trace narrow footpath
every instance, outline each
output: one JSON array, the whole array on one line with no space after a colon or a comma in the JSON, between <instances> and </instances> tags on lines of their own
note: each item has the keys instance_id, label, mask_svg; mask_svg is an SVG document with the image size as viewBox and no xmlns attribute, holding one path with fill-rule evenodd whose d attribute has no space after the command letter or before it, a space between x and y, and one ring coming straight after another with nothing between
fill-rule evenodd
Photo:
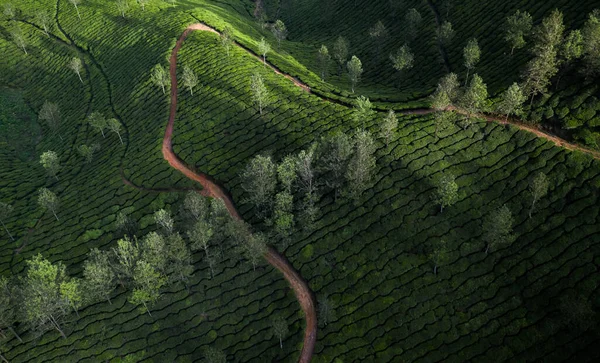
<instances>
[{"instance_id":1,"label":"narrow footpath","mask_svg":"<svg viewBox=\"0 0 600 363\"><path fill-rule=\"evenodd\" d=\"M178 52L189 33L196 30L217 33L214 29L204 24L197 23L189 26L179 38L173 50L170 58L171 100L169 118L163 141L162 151L164 159L174 168L183 173L186 177L199 183L203 186L202 194L209 197L218 198L223 200L230 214L234 218L241 220L241 216L237 210L229 193L210 176L201 172L194 171L189 167L172 151L172 137L176 115L178 89L176 73ZM306 323L303 346L298 362L306 363L310 362L314 351L317 333L317 322L316 305L313 293L307 283L293 267L288 260L273 248L269 247L264 257L273 266L280 271L293 289L305 316Z\"/></svg>"}]
</instances>

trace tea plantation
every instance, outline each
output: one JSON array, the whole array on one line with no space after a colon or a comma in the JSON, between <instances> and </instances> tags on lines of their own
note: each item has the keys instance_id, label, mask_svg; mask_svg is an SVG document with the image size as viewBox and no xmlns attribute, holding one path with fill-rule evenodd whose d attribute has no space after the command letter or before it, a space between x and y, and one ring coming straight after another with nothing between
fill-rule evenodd
<instances>
[{"instance_id":1,"label":"tea plantation","mask_svg":"<svg viewBox=\"0 0 600 363\"><path fill-rule=\"evenodd\" d=\"M277 161L308 148L323 136L341 132L352 135L362 124L353 118L354 97L368 95L378 111L363 126L375 135L376 162L371 185L357 202L318 186L318 219L311 230L296 230L286 250L270 240L307 282L319 302L329 301L331 309L326 320L321 312L313 362L402 362L599 361L600 161L589 153L567 150L514 125L477 119L468 129L451 124L436 135L436 114L423 111L440 78L451 70L463 77L462 50L468 39L478 37L483 57L475 69L488 85L493 105L502 91L516 81L530 56L523 48L510 57L498 29L515 9L529 10L536 24L555 7L564 12L567 27L581 27L596 1L491 1L285 0L225 0L127 1L123 17L117 1L89 0L77 2L77 11L70 0L0 1L4 11L9 3L18 10L0 19L0 201L14 207L3 222L13 238L0 229L0 277L24 276L28 260L40 253L52 263L63 262L71 276L82 277L83 263L92 249L110 250L124 234L114 226L118 212L126 212L137 226L137 237L159 229L152 214L163 207L174 216L175 229L185 237L191 223L183 211L185 192L202 188L165 162L161 148L171 100L168 88L164 94L151 80L152 68L158 64L169 70L169 57L177 39L190 24L201 22L219 31L230 26L237 44L228 55L217 33L192 31L178 53L178 101L172 149L191 168L210 175L228 190L243 218L257 230L266 231L244 191L242 173L251 158L265 152ZM206 348L223 350L227 362L298 361L306 322L295 295L281 273L263 260L255 269L228 244L222 245L213 276L202 250L192 254L193 274L188 283L167 285L149 315L128 301L130 290L119 286L108 301L85 304L63 324L66 340L55 329L39 335L20 321L14 325L23 342L2 326L0 353L8 362L208 362ZM597 97L597 87L572 73L549 95L536 98L527 118L538 117L559 130ZM331 48L339 34L349 39L350 53L363 60L363 78L352 95L346 70L339 76L333 59L321 81L316 52L322 43ZM409 43L415 55L413 69L399 76L387 57L405 44L403 14L413 7L423 16L417 37ZM504 204L512 212L514 242L486 249L483 222ZM434 198L439 179L454 174L458 188L456 202L442 211ZM121 122L123 143L116 134L105 130L105 138L86 121L94 111ZM250 78L256 72L263 76L270 100L262 116L253 103ZM265 60L310 87L309 93L255 58L261 36L273 46ZM436 36L439 22L449 19L457 32L444 62ZM55 132L37 116L46 100L59 104L61 124ZM61 199L56 218L38 205L38 189L45 186ZM399 123L387 146L378 133L386 110L395 110ZM61 165L56 179L48 176L38 159L47 149L58 153ZM548 176L548 192L532 206L531 179L540 172ZM380 19L388 28L379 55L368 31ZM276 19L284 20L289 33L279 48L269 28ZM280 343L271 326L273 315L284 317L289 329ZM183 67L190 67L199 79L192 95L183 85ZM595 134L595 114L560 136L571 137L584 128ZM76 148L83 144L99 146L88 164ZM75 56L83 61L82 80L67 66ZM14 41L15 26L25 35L27 55ZM38 13L41 9L51 15L46 36ZM445 256L434 263L431 256L443 244ZM253 17L258 5L264 9L266 22ZM554 118L556 110L565 108L564 117Z\"/></svg>"}]
</instances>

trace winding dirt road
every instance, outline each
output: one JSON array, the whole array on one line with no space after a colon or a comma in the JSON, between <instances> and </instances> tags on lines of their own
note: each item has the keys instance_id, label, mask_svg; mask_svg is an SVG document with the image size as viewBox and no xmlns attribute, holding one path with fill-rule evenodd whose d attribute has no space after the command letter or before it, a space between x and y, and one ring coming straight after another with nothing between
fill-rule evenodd
<instances>
[{"instance_id":1,"label":"winding dirt road","mask_svg":"<svg viewBox=\"0 0 600 363\"><path fill-rule=\"evenodd\" d=\"M237 219L242 219L233 202L229 193L210 176L201 172L194 171L189 167L172 151L172 136L177 109L178 86L177 81L177 56L178 52L189 33L193 31L206 31L221 34L213 28L203 23L197 23L189 26L179 38L173 50L170 58L171 98L169 118L163 141L162 152L165 160L174 168L183 173L186 177L199 183L203 186L202 194L209 197L218 198L223 200L231 216ZM317 319L315 298L307 283L293 267L288 260L273 248L269 247L264 257L270 264L281 272L293 289L305 316L306 324L302 351L299 358L300 363L310 362L313 354L317 335ZM559 146L572 150L578 150L591 155L596 159L600 159L600 153L569 142L532 126L526 125L518 121L512 120L507 121L501 118L487 115L478 115L490 122L510 123L521 129L535 134L550 141ZM267 62L266 65L276 73L289 79L297 86L310 93L310 87L293 77L280 71L277 67ZM400 111L401 114L422 115L433 113L434 109L422 109L406 110ZM251 50L239 43L235 42L236 45L244 49L260 61L264 62L262 58ZM453 107L449 109L461 113L461 111Z\"/></svg>"},{"instance_id":2,"label":"winding dirt road","mask_svg":"<svg viewBox=\"0 0 600 363\"><path fill-rule=\"evenodd\" d=\"M172 136L176 114L178 89L176 73L178 52L189 33L196 30L213 32L219 34L216 30L204 24L198 23L189 26L179 38L172 52L170 59L171 95L170 114L163 141L162 151L164 159L174 168L180 171L187 177L203 185L202 195L222 199L225 203L231 216L237 219L242 219L233 202L228 192L211 177L201 172L194 171L189 167L172 151ZM280 271L291 286L305 315L306 324L302 351L299 358L299 362L306 363L310 362L314 351L317 333L317 319L315 298L307 283L293 267L290 262L273 248L269 247L264 257L273 267Z\"/></svg>"}]
</instances>

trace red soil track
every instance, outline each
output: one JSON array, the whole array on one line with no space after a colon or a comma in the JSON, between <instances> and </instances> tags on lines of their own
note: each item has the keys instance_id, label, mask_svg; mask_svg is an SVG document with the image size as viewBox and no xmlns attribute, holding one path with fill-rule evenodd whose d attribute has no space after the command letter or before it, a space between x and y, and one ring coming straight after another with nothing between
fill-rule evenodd
<instances>
[{"instance_id":1,"label":"red soil track","mask_svg":"<svg viewBox=\"0 0 600 363\"><path fill-rule=\"evenodd\" d=\"M232 199L225 189L218 184L212 177L201 172L194 171L189 167L172 151L172 136L177 108L177 95L178 89L176 73L177 65L177 54L188 34L193 31L206 31L219 34L214 28L202 23L197 23L189 26L179 38L172 52L170 59L171 95L170 114L163 141L162 151L165 160L174 168L183 173L186 177L199 183L203 186L202 194L209 197L218 198L224 201L231 216L237 219L242 219L234 204ZM270 246L264 257L270 264L281 272L293 289L305 315L306 324L303 347L298 362L310 362L316 342L317 330L317 323L316 306L314 296L307 283L293 267L285 257L280 254ZM505 120L501 118L485 115L478 115L489 122L510 123L521 129L535 134L550 141L559 146L572 150L577 150L592 155L595 159L600 159L600 153L569 142L539 129L514 120ZM297 86L310 93L311 88L298 79L282 72L272 64L266 63L274 72L289 79ZM414 114L423 115L436 112L432 109L401 110L400 114ZM241 47L262 62L261 57L242 45L236 42L236 45ZM447 110L453 110L462 114L463 112L452 107Z\"/></svg>"},{"instance_id":2,"label":"red soil track","mask_svg":"<svg viewBox=\"0 0 600 363\"><path fill-rule=\"evenodd\" d=\"M217 184L215 180L206 174L191 170L172 150L172 136L177 108L177 94L178 90L176 73L177 65L177 54L188 34L192 31L198 30L219 33L205 24L198 23L189 26L179 38L172 52L170 59L171 95L170 114L163 141L162 152L165 160L174 168L180 171L188 178L198 182L203 186L202 195L222 199L225 203L231 216L237 219L242 219L231 198L224 188ZM303 346L298 362L310 362L314 351L317 333L317 319L314 296L307 283L286 259L274 249L270 247L264 257L270 264L281 272L293 289L303 311L305 315L306 323Z\"/></svg>"}]
</instances>

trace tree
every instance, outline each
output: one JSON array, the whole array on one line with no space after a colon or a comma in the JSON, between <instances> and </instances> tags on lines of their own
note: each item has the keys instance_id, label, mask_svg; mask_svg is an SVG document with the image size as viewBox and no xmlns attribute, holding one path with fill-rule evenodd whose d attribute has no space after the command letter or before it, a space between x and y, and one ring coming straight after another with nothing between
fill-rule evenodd
<instances>
[{"instance_id":1,"label":"tree","mask_svg":"<svg viewBox=\"0 0 600 363\"><path fill-rule=\"evenodd\" d=\"M192 96L193 94L193 89L197 84L198 82L198 78L194 71L188 66L186 66L188 65L184 66L183 77L183 82L184 86L188 88L191 94Z\"/></svg>"},{"instance_id":2,"label":"tree","mask_svg":"<svg viewBox=\"0 0 600 363\"><path fill-rule=\"evenodd\" d=\"M49 190L45 188L40 188L38 198L38 204L43 208L51 211L55 217L58 222L59 219L56 214L59 204L59 198L54 193Z\"/></svg>"},{"instance_id":3,"label":"tree","mask_svg":"<svg viewBox=\"0 0 600 363\"><path fill-rule=\"evenodd\" d=\"M145 11L145 6L148 2L150 0L137 0L137 1L140 5L142 7L142 11Z\"/></svg>"},{"instance_id":4,"label":"tree","mask_svg":"<svg viewBox=\"0 0 600 363\"><path fill-rule=\"evenodd\" d=\"M104 139L105 137L104 130L107 126L107 122L104 116L99 112L95 111L88 116L88 122L91 127L101 132L101 133Z\"/></svg>"},{"instance_id":5,"label":"tree","mask_svg":"<svg viewBox=\"0 0 600 363\"><path fill-rule=\"evenodd\" d=\"M431 106L435 111L434 115L435 125L436 126L435 131L436 138L440 138L439 137L438 133L440 128L442 129L450 124L450 115L453 113L447 112L447 108L451 106L451 102L447 92L443 90L443 85L439 84L435 92L431 96Z\"/></svg>"},{"instance_id":6,"label":"tree","mask_svg":"<svg viewBox=\"0 0 600 363\"><path fill-rule=\"evenodd\" d=\"M418 34L422 21L422 15L414 8L412 8L407 11L404 18L405 40L409 42L415 39Z\"/></svg>"},{"instance_id":7,"label":"tree","mask_svg":"<svg viewBox=\"0 0 600 363\"><path fill-rule=\"evenodd\" d=\"M188 237L191 242L191 247L192 251L204 250L205 257L211 271L211 276L214 276L214 268L215 260L214 255L210 253L210 243L213 238L214 234L214 229L212 225L211 221L207 221L203 219L200 219L195 222L192 227L187 233Z\"/></svg>"},{"instance_id":8,"label":"tree","mask_svg":"<svg viewBox=\"0 0 600 363\"><path fill-rule=\"evenodd\" d=\"M241 175L242 179L242 188L247 195L246 201L254 205L259 215L264 216L270 205L276 186L276 167L270 156L261 155L257 155L247 164Z\"/></svg>"},{"instance_id":9,"label":"tree","mask_svg":"<svg viewBox=\"0 0 600 363\"><path fill-rule=\"evenodd\" d=\"M61 119L58 104L50 102L46 100L40 110L38 118L46 122L53 133L57 132L59 128ZM60 139L62 140L62 136L59 134Z\"/></svg>"},{"instance_id":10,"label":"tree","mask_svg":"<svg viewBox=\"0 0 600 363\"><path fill-rule=\"evenodd\" d=\"M40 157L40 163L46 170L50 176L55 178L58 181L57 173L60 171L61 167L59 158L56 152L52 151L45 151Z\"/></svg>"},{"instance_id":11,"label":"tree","mask_svg":"<svg viewBox=\"0 0 600 363\"><path fill-rule=\"evenodd\" d=\"M116 274L117 279L120 281L121 285L125 285L125 283L132 279L134 275L134 270L140 257L141 252L136 238L132 242L126 235L125 237L117 241L117 246L112 248L112 252L114 263L113 268Z\"/></svg>"},{"instance_id":12,"label":"tree","mask_svg":"<svg viewBox=\"0 0 600 363\"><path fill-rule=\"evenodd\" d=\"M537 27L534 32L534 37L535 41L533 45L532 50L534 57L528 64L524 74L526 81L524 88L526 93L531 95L531 105L535 96L540 93L545 93L552 77L558 72L557 59L560 44L563 40L564 26L562 13L555 9L551 14L543 19L542 24Z\"/></svg>"},{"instance_id":13,"label":"tree","mask_svg":"<svg viewBox=\"0 0 600 363\"><path fill-rule=\"evenodd\" d=\"M167 249L165 239L164 237L156 232L149 232L142 240L140 247L140 259L146 262L158 272L163 273L166 271L167 261Z\"/></svg>"},{"instance_id":14,"label":"tree","mask_svg":"<svg viewBox=\"0 0 600 363\"><path fill-rule=\"evenodd\" d=\"M467 88L461 98L461 106L466 110L467 114L467 125L468 125L473 114L477 113L482 111L485 105L488 95L487 87L480 76L474 73L472 80Z\"/></svg>"},{"instance_id":15,"label":"tree","mask_svg":"<svg viewBox=\"0 0 600 363\"><path fill-rule=\"evenodd\" d=\"M469 40L467 44L463 50L464 64L467 69L467 75L465 81L465 85L468 83L470 71L476 66L480 59L480 49L477 40L473 38Z\"/></svg>"},{"instance_id":16,"label":"tree","mask_svg":"<svg viewBox=\"0 0 600 363\"><path fill-rule=\"evenodd\" d=\"M360 60L356 56L352 56L351 60L347 62L347 68L349 76L350 81L352 85L352 93L354 93L355 88L356 84L360 81L361 75L363 72L362 64Z\"/></svg>"},{"instance_id":17,"label":"tree","mask_svg":"<svg viewBox=\"0 0 600 363\"><path fill-rule=\"evenodd\" d=\"M264 37L263 37L259 43L258 46L259 51L263 58L263 64L266 65L266 54L270 52L271 48L270 44L266 41Z\"/></svg>"},{"instance_id":18,"label":"tree","mask_svg":"<svg viewBox=\"0 0 600 363\"><path fill-rule=\"evenodd\" d=\"M178 232L168 237L166 246L167 258L168 259L167 266L167 272L166 272L170 282L181 282L186 285L193 273L194 268L192 264L190 251L185 242Z\"/></svg>"},{"instance_id":19,"label":"tree","mask_svg":"<svg viewBox=\"0 0 600 363\"><path fill-rule=\"evenodd\" d=\"M4 6L4 10L3 12L6 17L10 19L14 19L16 17L17 9L10 3L5 3Z\"/></svg>"},{"instance_id":20,"label":"tree","mask_svg":"<svg viewBox=\"0 0 600 363\"><path fill-rule=\"evenodd\" d=\"M378 21L373 27L369 29L369 36L372 38L376 45L377 55L377 59L379 59L383 42L388 33L387 30L384 25L381 21Z\"/></svg>"},{"instance_id":21,"label":"tree","mask_svg":"<svg viewBox=\"0 0 600 363\"><path fill-rule=\"evenodd\" d=\"M414 56L407 44L405 44L399 49L395 55L390 55L390 59L392 62L393 68L398 71L401 76L404 71L410 70L413 66Z\"/></svg>"},{"instance_id":22,"label":"tree","mask_svg":"<svg viewBox=\"0 0 600 363\"><path fill-rule=\"evenodd\" d=\"M339 36L334 44L333 49L333 57L339 65L338 71L338 75L341 75L342 70L346 62L348 56L349 44L347 40L343 36Z\"/></svg>"},{"instance_id":23,"label":"tree","mask_svg":"<svg viewBox=\"0 0 600 363\"><path fill-rule=\"evenodd\" d=\"M76 57L74 57L68 64L68 68L75 72L83 85L83 81L81 76L81 72L83 68L83 64L80 58Z\"/></svg>"},{"instance_id":24,"label":"tree","mask_svg":"<svg viewBox=\"0 0 600 363\"><path fill-rule=\"evenodd\" d=\"M86 294L91 301L106 299L112 305L110 295L116 286L116 275L110 264L109 255L106 251L101 251L95 248L89 252L88 257L84 262L83 267L84 285L86 290Z\"/></svg>"},{"instance_id":25,"label":"tree","mask_svg":"<svg viewBox=\"0 0 600 363\"><path fill-rule=\"evenodd\" d=\"M522 49L526 43L524 37L528 35L532 28L532 16L527 12L522 12L518 10L512 15L507 18L505 28L504 40L508 43L511 48L511 57L513 54L515 49Z\"/></svg>"},{"instance_id":26,"label":"tree","mask_svg":"<svg viewBox=\"0 0 600 363\"><path fill-rule=\"evenodd\" d=\"M160 289L167 283L167 278L153 267L150 263L140 260L135 266L133 275L134 287L132 294L129 299L130 303L137 305L143 305L142 311L147 313L152 317L149 307L157 301L160 297Z\"/></svg>"},{"instance_id":27,"label":"tree","mask_svg":"<svg viewBox=\"0 0 600 363\"><path fill-rule=\"evenodd\" d=\"M12 213L13 209L12 205L2 202L0 202L0 222L10 238L14 241L14 238L10 233L7 228L4 222Z\"/></svg>"},{"instance_id":28,"label":"tree","mask_svg":"<svg viewBox=\"0 0 600 363\"><path fill-rule=\"evenodd\" d=\"M186 195L184 201L184 207L191 215L196 221L201 220L205 220L208 214L208 205L205 197L204 197L199 193L195 191L189 191Z\"/></svg>"},{"instance_id":29,"label":"tree","mask_svg":"<svg viewBox=\"0 0 600 363\"><path fill-rule=\"evenodd\" d=\"M516 238L512 233L512 226L514 222L510 209L505 204L502 207L490 213L484 218L482 226L483 232L483 238L487 245L485 252L487 254L490 248L495 247L513 242Z\"/></svg>"},{"instance_id":30,"label":"tree","mask_svg":"<svg viewBox=\"0 0 600 363\"><path fill-rule=\"evenodd\" d=\"M333 305L330 300L326 295L322 295L317 298L318 308L318 318L319 326L324 327L329 323L335 319L335 311Z\"/></svg>"},{"instance_id":31,"label":"tree","mask_svg":"<svg viewBox=\"0 0 600 363\"><path fill-rule=\"evenodd\" d=\"M597 76L600 72L600 10L596 9L589 15L583 27L582 32L584 40L583 48L584 72L588 78Z\"/></svg>"},{"instance_id":32,"label":"tree","mask_svg":"<svg viewBox=\"0 0 600 363\"><path fill-rule=\"evenodd\" d=\"M307 195L311 195L316 192L316 188L314 164L316 147L316 144L312 144L308 149L301 150L298 154L296 158L296 163L295 167L298 178L299 189Z\"/></svg>"},{"instance_id":33,"label":"tree","mask_svg":"<svg viewBox=\"0 0 600 363\"><path fill-rule=\"evenodd\" d=\"M448 46L451 42L455 35L455 31L454 31L451 23L447 21L444 21L438 29L437 32L437 36L440 43L445 46Z\"/></svg>"},{"instance_id":34,"label":"tree","mask_svg":"<svg viewBox=\"0 0 600 363\"><path fill-rule=\"evenodd\" d=\"M435 203L440 204L440 213L442 213L444 208L448 207L454 204L458 199L458 186L455 180L454 175L450 174L443 174L436 184L436 189L434 197Z\"/></svg>"},{"instance_id":35,"label":"tree","mask_svg":"<svg viewBox=\"0 0 600 363\"><path fill-rule=\"evenodd\" d=\"M447 255L448 251L446 242L444 240L440 240L435 247L433 251L430 255L430 259L434 264L434 275L437 275L437 270L440 265L444 264L447 259Z\"/></svg>"},{"instance_id":36,"label":"tree","mask_svg":"<svg viewBox=\"0 0 600 363\"><path fill-rule=\"evenodd\" d=\"M296 158L288 154L281 162L277 167L277 175L278 179L281 184L284 191L291 194L292 190L292 185L297 178L296 167Z\"/></svg>"},{"instance_id":37,"label":"tree","mask_svg":"<svg viewBox=\"0 0 600 363\"><path fill-rule=\"evenodd\" d=\"M123 141L121 135L120 136L121 128L121 124L117 119L113 118L112 119L108 119L106 122L107 128L111 131L117 134L119 138L122 145L123 145Z\"/></svg>"},{"instance_id":38,"label":"tree","mask_svg":"<svg viewBox=\"0 0 600 363\"><path fill-rule=\"evenodd\" d=\"M116 6L118 10L121 14L124 19L125 17L125 11L128 10L129 6L128 0L117 0L116 2Z\"/></svg>"},{"instance_id":39,"label":"tree","mask_svg":"<svg viewBox=\"0 0 600 363\"><path fill-rule=\"evenodd\" d=\"M78 6L81 2L81 0L69 0L69 1L75 8L77 12L78 18L81 20L80 14L78 8Z\"/></svg>"},{"instance_id":40,"label":"tree","mask_svg":"<svg viewBox=\"0 0 600 363\"><path fill-rule=\"evenodd\" d=\"M17 299L15 292L15 288L7 278L0 276L0 333L4 336L4 329L9 329L16 338L21 342L24 342L14 329L14 326L17 321L17 311L20 304Z\"/></svg>"},{"instance_id":41,"label":"tree","mask_svg":"<svg viewBox=\"0 0 600 363\"><path fill-rule=\"evenodd\" d=\"M542 23L535 29L534 34L535 40L532 51L536 56L558 48L563 40L563 36L565 27L563 23L563 14L555 8L551 14L543 19Z\"/></svg>"},{"instance_id":42,"label":"tree","mask_svg":"<svg viewBox=\"0 0 600 363\"><path fill-rule=\"evenodd\" d=\"M226 354L222 351L214 347L206 347L204 350L204 356L207 362L208 363L226 363Z\"/></svg>"},{"instance_id":43,"label":"tree","mask_svg":"<svg viewBox=\"0 0 600 363\"><path fill-rule=\"evenodd\" d=\"M248 236L239 247L240 250L243 256L252 263L254 271L257 264L260 262L267 251L266 238L262 233L255 233Z\"/></svg>"},{"instance_id":44,"label":"tree","mask_svg":"<svg viewBox=\"0 0 600 363\"><path fill-rule=\"evenodd\" d=\"M251 77L251 84L252 96L254 103L259 106L259 112L261 116L263 112L263 107L267 106L269 102L269 94L265 85L264 80L261 74L256 71Z\"/></svg>"},{"instance_id":45,"label":"tree","mask_svg":"<svg viewBox=\"0 0 600 363\"><path fill-rule=\"evenodd\" d=\"M506 115L506 121L508 118L511 114L517 115L522 112L522 106L526 99L526 97L523 93L519 85L515 82L502 94L500 103L498 104L497 109L502 114Z\"/></svg>"},{"instance_id":46,"label":"tree","mask_svg":"<svg viewBox=\"0 0 600 363\"><path fill-rule=\"evenodd\" d=\"M31 260L26 261L27 269L21 288L22 300L21 304L24 314L24 320L35 330L42 333L50 329L56 329L66 340L66 336L61 327L60 321L69 312L69 302L61 295L60 286L69 280L66 271L66 267L60 262L53 264L39 254L34 256Z\"/></svg>"},{"instance_id":47,"label":"tree","mask_svg":"<svg viewBox=\"0 0 600 363\"><path fill-rule=\"evenodd\" d=\"M273 217L274 230L277 236L282 243L282 249L285 250L288 246L294 227L294 216L292 212L293 206L293 195L286 191L282 191L275 196L274 216Z\"/></svg>"},{"instance_id":48,"label":"tree","mask_svg":"<svg viewBox=\"0 0 600 363\"><path fill-rule=\"evenodd\" d=\"M374 154L376 149L374 141L370 133L363 129L358 129L354 138L354 154L349 162L346 176L349 184L349 194L355 201L357 203L363 192L369 187L375 172L376 160Z\"/></svg>"},{"instance_id":49,"label":"tree","mask_svg":"<svg viewBox=\"0 0 600 363\"><path fill-rule=\"evenodd\" d=\"M531 207L529 211L529 218L532 218L532 213L538 200L545 196L548 193L549 183L547 176L543 172L539 172L529 181L529 191L532 196L532 202Z\"/></svg>"},{"instance_id":50,"label":"tree","mask_svg":"<svg viewBox=\"0 0 600 363\"><path fill-rule=\"evenodd\" d=\"M331 136L322 138L319 144L318 155L318 165L317 169L321 174L325 174L324 182L326 186L334 190L334 198L336 202L339 193L339 189L343 187L349 160L353 150L353 144L351 139L345 133L337 132Z\"/></svg>"},{"instance_id":51,"label":"tree","mask_svg":"<svg viewBox=\"0 0 600 363\"><path fill-rule=\"evenodd\" d=\"M280 48L281 42L281 41L286 39L288 32L284 23L280 20L276 20L276 21L273 25L271 30L278 42L278 49Z\"/></svg>"},{"instance_id":52,"label":"tree","mask_svg":"<svg viewBox=\"0 0 600 363\"><path fill-rule=\"evenodd\" d=\"M358 96L355 100L352 117L353 117L354 121L358 123L362 123L363 130L365 126L365 121L371 119L376 113L372 108L372 104L369 99L363 96Z\"/></svg>"},{"instance_id":53,"label":"tree","mask_svg":"<svg viewBox=\"0 0 600 363\"><path fill-rule=\"evenodd\" d=\"M26 48L27 44L27 41L24 34L22 30L18 25L14 25L11 30L10 33L13 40L18 47L22 48L25 54L27 55L28 53Z\"/></svg>"},{"instance_id":54,"label":"tree","mask_svg":"<svg viewBox=\"0 0 600 363\"><path fill-rule=\"evenodd\" d=\"M325 80L329 66L329 65L331 58L328 49L325 45L321 45L320 49L319 49L317 58L319 63L321 76L321 80Z\"/></svg>"},{"instance_id":55,"label":"tree","mask_svg":"<svg viewBox=\"0 0 600 363\"><path fill-rule=\"evenodd\" d=\"M78 279L74 278L68 278L60 284L59 291L60 289L60 295L65 301L66 305L71 307L75 312L78 318L79 317L78 310L83 300L83 294L82 296L81 286Z\"/></svg>"},{"instance_id":56,"label":"tree","mask_svg":"<svg viewBox=\"0 0 600 363\"><path fill-rule=\"evenodd\" d=\"M387 116L383 118L383 121L380 126L380 137L386 140L385 141L386 147L388 147L390 139L393 135L398 125L398 120L393 110L390 110L387 115Z\"/></svg>"},{"instance_id":57,"label":"tree","mask_svg":"<svg viewBox=\"0 0 600 363\"><path fill-rule=\"evenodd\" d=\"M154 214L154 219L156 224L157 224L165 230L169 235L173 233L173 219L171 216L170 212L169 212L164 209L159 209L161 210L157 210Z\"/></svg>"},{"instance_id":58,"label":"tree","mask_svg":"<svg viewBox=\"0 0 600 363\"><path fill-rule=\"evenodd\" d=\"M42 27L44 30L45 34L49 37L49 29L52 23L52 17L49 12L48 12L44 10L40 10L36 12L36 19Z\"/></svg>"},{"instance_id":59,"label":"tree","mask_svg":"<svg viewBox=\"0 0 600 363\"><path fill-rule=\"evenodd\" d=\"M273 334L279 338L280 344L280 348L283 349L282 340L288 335L289 331L287 321L280 315L274 315L271 320L272 327L273 331Z\"/></svg>"},{"instance_id":60,"label":"tree","mask_svg":"<svg viewBox=\"0 0 600 363\"><path fill-rule=\"evenodd\" d=\"M167 93L166 92L166 87L168 86L169 82L169 76L164 68L159 64L156 64L152 70L151 75L151 79L153 83L157 86L161 87L163 94Z\"/></svg>"},{"instance_id":61,"label":"tree","mask_svg":"<svg viewBox=\"0 0 600 363\"><path fill-rule=\"evenodd\" d=\"M129 236L134 236L136 232L137 228L135 221L133 221L125 211L119 211L115 217L115 230Z\"/></svg>"},{"instance_id":62,"label":"tree","mask_svg":"<svg viewBox=\"0 0 600 363\"><path fill-rule=\"evenodd\" d=\"M443 77L440 81L439 86L440 91L444 92L448 98L450 105L454 103L458 100L459 92L459 87L458 76L454 73L449 73Z\"/></svg>"},{"instance_id":63,"label":"tree","mask_svg":"<svg viewBox=\"0 0 600 363\"><path fill-rule=\"evenodd\" d=\"M77 148L78 153L83 157L88 165L93 160L93 156L96 151L99 150L100 146L98 144L94 144L90 146L83 144Z\"/></svg>"},{"instance_id":64,"label":"tree","mask_svg":"<svg viewBox=\"0 0 600 363\"><path fill-rule=\"evenodd\" d=\"M572 30L566 37L561 45L559 55L560 59L559 64L568 63L576 59L578 59L583 55L584 47L584 39L582 34L580 30Z\"/></svg>"},{"instance_id":65,"label":"tree","mask_svg":"<svg viewBox=\"0 0 600 363\"><path fill-rule=\"evenodd\" d=\"M227 56L229 57L231 48L234 43L234 37L232 29L228 26L225 26L223 30L220 34L220 38L221 44L226 51Z\"/></svg>"}]
</instances>

